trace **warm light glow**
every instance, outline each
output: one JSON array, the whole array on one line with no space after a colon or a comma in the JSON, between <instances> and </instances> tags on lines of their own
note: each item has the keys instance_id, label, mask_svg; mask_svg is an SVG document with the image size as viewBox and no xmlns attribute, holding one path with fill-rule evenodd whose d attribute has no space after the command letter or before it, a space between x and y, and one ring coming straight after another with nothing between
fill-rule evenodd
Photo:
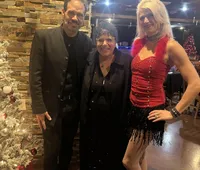
<instances>
[{"instance_id":1,"label":"warm light glow","mask_svg":"<svg viewBox=\"0 0 200 170\"><path fill-rule=\"evenodd\" d=\"M180 27L180 30L183 30L184 28L185 27Z\"/></svg>"},{"instance_id":2,"label":"warm light glow","mask_svg":"<svg viewBox=\"0 0 200 170\"><path fill-rule=\"evenodd\" d=\"M8 129L6 128L2 130L5 132L8 132Z\"/></svg>"}]
</instances>

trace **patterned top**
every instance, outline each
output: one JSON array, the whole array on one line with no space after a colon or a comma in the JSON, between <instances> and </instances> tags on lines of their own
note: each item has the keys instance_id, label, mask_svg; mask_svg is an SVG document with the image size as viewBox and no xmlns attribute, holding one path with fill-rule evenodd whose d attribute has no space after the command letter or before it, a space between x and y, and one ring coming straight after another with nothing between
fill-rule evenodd
<instances>
[{"instance_id":1,"label":"patterned top","mask_svg":"<svg viewBox=\"0 0 200 170\"><path fill-rule=\"evenodd\" d=\"M131 66L132 74L132 82L131 86L130 99L133 105L141 108L152 107L160 105L165 103L165 93L163 88L163 84L166 78L168 72L170 68L169 65L165 64L163 59L166 52L166 46L169 39L167 35L159 40L155 49L155 52L153 56L150 56L142 60L138 54L140 51L144 46L146 42L146 38L140 39L135 40L131 51L133 58Z\"/></svg>"}]
</instances>

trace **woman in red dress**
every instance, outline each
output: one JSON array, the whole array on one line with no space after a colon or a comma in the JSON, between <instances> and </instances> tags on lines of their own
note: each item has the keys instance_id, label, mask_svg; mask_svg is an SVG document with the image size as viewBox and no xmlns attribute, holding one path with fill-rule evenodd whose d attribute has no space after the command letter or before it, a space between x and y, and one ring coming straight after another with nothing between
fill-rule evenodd
<instances>
[{"instance_id":1,"label":"woman in red dress","mask_svg":"<svg viewBox=\"0 0 200 170\"><path fill-rule=\"evenodd\" d=\"M190 61L185 51L181 45L173 39L173 34L171 28L168 14L164 4L159 0L143 0L138 4L137 11L137 37L133 43L132 52L133 59L131 64L132 74L132 82L130 96L132 107L130 114L131 136L123 159L123 163L127 170L147 170L147 166L145 156L145 151L150 142L161 146L163 141L164 127L166 121L180 116L183 111L188 107L190 103L200 91L200 79L194 67ZM188 85L186 90L182 98L176 106L169 111L164 109L165 99L165 95L163 87L163 83L171 66L176 65Z\"/></svg>"}]
</instances>

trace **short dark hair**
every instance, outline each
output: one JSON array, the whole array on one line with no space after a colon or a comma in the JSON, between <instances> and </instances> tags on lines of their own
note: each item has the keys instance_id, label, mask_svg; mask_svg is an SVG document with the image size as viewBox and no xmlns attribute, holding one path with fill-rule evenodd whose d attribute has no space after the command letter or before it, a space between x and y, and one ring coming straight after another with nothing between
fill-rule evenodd
<instances>
[{"instance_id":1,"label":"short dark hair","mask_svg":"<svg viewBox=\"0 0 200 170\"><path fill-rule=\"evenodd\" d=\"M85 9L85 13L88 9L88 4L87 0L78 0L81 1L84 5ZM66 12L68 4L68 3L73 0L64 0L64 6L63 7Z\"/></svg>"},{"instance_id":2,"label":"short dark hair","mask_svg":"<svg viewBox=\"0 0 200 170\"><path fill-rule=\"evenodd\" d=\"M116 27L111 23L107 21L102 21L97 25L95 33L95 39L98 38L106 32L107 33L116 38L115 39L117 42L118 40L118 32Z\"/></svg>"}]
</instances>

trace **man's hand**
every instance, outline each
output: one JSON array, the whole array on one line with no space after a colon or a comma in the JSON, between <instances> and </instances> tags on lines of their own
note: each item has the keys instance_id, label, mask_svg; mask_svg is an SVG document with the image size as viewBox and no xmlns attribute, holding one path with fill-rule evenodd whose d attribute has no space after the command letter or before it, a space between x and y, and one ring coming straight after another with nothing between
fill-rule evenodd
<instances>
[{"instance_id":1,"label":"man's hand","mask_svg":"<svg viewBox=\"0 0 200 170\"><path fill-rule=\"evenodd\" d=\"M42 129L46 130L45 117L50 121L51 119L52 121L52 119L48 113L49 112L46 112L42 114L36 114L36 118L38 123L41 130L44 130Z\"/></svg>"}]
</instances>

